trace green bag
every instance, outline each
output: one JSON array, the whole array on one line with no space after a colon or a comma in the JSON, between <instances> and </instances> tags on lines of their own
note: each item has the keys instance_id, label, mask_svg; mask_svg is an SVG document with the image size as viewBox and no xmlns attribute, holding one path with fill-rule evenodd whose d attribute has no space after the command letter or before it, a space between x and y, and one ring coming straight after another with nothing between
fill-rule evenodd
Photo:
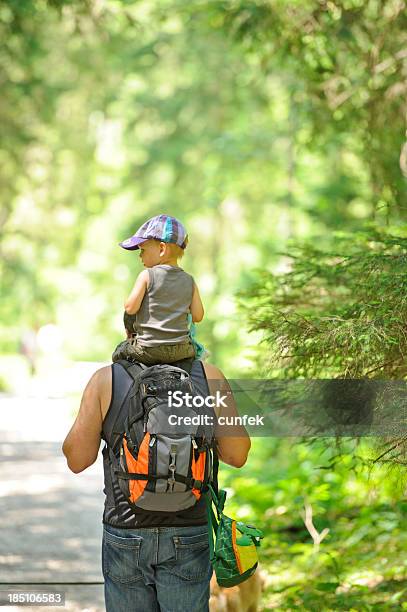
<instances>
[{"instance_id":1,"label":"green bag","mask_svg":"<svg viewBox=\"0 0 407 612\"><path fill-rule=\"evenodd\" d=\"M223 511L226 498L226 491L220 489L217 495L212 487L208 484L208 490L205 494L207 507L210 554L211 560L219 586L224 587L232 587L248 579L256 570L258 563L257 549L260 545L260 541L263 537L262 531L254 527L235 520L225 515ZM212 505L214 504L216 511L216 517Z\"/></svg>"}]
</instances>

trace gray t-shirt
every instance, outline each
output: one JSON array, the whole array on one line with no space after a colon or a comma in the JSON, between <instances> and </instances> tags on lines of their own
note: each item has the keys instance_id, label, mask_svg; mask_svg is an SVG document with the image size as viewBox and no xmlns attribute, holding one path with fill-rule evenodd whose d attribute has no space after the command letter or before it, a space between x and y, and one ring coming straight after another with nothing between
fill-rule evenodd
<instances>
[{"instance_id":1,"label":"gray t-shirt","mask_svg":"<svg viewBox=\"0 0 407 612\"><path fill-rule=\"evenodd\" d=\"M149 280L148 286L139 310L136 316L135 327L137 334L137 342L145 346L155 346L163 344L178 344L189 340L189 331L187 319L191 304L194 284L193 277L181 268L165 264L161 264L148 268Z\"/></svg>"}]
</instances>

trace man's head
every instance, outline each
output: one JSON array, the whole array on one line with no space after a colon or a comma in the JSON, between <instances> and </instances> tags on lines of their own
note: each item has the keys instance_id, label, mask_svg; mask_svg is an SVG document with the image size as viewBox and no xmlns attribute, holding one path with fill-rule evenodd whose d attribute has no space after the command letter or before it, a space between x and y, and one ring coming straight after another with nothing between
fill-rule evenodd
<instances>
[{"instance_id":1,"label":"man's head","mask_svg":"<svg viewBox=\"0 0 407 612\"><path fill-rule=\"evenodd\" d=\"M178 246L181 251L186 248L188 242L188 238L186 230L182 223L177 219L168 215L158 215L145 222L137 231L134 235L119 244L126 250L136 250L140 248L140 245L152 240L165 244Z\"/></svg>"}]
</instances>

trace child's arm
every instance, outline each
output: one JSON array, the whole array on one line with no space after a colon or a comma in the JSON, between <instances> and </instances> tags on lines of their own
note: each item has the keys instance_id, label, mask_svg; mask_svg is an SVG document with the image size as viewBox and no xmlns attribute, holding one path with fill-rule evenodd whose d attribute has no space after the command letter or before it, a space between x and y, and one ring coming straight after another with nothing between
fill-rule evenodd
<instances>
[{"instance_id":1,"label":"child's arm","mask_svg":"<svg viewBox=\"0 0 407 612\"><path fill-rule=\"evenodd\" d=\"M202 302L200 296L198 288L194 281L194 285L192 299L190 307L190 310L192 317L193 324L202 321L204 314L204 310Z\"/></svg>"},{"instance_id":2,"label":"child's arm","mask_svg":"<svg viewBox=\"0 0 407 612\"><path fill-rule=\"evenodd\" d=\"M127 314L134 315L139 311L141 303L145 294L148 285L149 277L147 270L143 270L139 275L131 292L125 303L124 308Z\"/></svg>"}]
</instances>

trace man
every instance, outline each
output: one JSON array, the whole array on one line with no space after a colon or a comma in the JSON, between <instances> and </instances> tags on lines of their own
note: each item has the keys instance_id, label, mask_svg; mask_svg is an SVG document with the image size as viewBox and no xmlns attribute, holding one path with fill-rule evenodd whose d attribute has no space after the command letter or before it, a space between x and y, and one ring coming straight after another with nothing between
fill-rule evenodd
<instances>
[{"instance_id":1,"label":"man","mask_svg":"<svg viewBox=\"0 0 407 612\"><path fill-rule=\"evenodd\" d=\"M209 586L212 570L209 559L208 530L204 495L192 508L179 512L133 512L120 492L109 465L108 453L104 451L105 486L106 500L103 519L104 527L102 554L106 608L108 612L185 612L208 612ZM63 449L69 468L75 473L80 473L96 461L102 436L113 414L120 411L131 383L126 377L125 369L118 363L100 369L92 376L84 391L78 415L63 444ZM238 415L229 385L218 367L195 360L190 375L202 395L215 395L218 390L226 397L220 409L216 410L217 416L229 417ZM220 460L234 467L242 467L246 461L250 447L250 439L244 427L237 425L228 428L228 436L223 435L220 429L215 430L217 452Z\"/></svg>"}]
</instances>

